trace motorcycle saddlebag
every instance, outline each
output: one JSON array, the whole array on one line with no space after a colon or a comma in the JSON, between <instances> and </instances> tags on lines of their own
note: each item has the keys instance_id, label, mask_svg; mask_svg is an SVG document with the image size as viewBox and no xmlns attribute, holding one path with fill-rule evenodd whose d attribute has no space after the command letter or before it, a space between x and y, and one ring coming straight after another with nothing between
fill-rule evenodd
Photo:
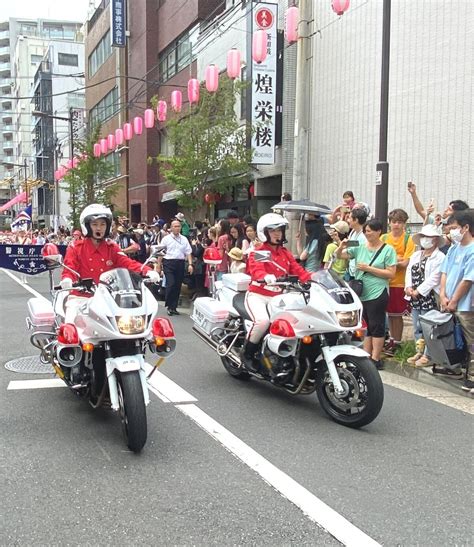
<instances>
[{"instance_id":1,"label":"motorcycle saddlebag","mask_svg":"<svg viewBox=\"0 0 474 547\"><path fill-rule=\"evenodd\" d=\"M203 297L201 298L197 298L194 302L193 312L191 316L195 326L209 335L212 329L216 327L223 327L227 319L229 312L222 304L222 303L209 297Z\"/></svg>"},{"instance_id":2,"label":"motorcycle saddlebag","mask_svg":"<svg viewBox=\"0 0 474 547\"><path fill-rule=\"evenodd\" d=\"M244 273L231 273L222 275L222 280L223 286L227 287L235 291L247 291L249 285L251 280L250 276Z\"/></svg>"},{"instance_id":3,"label":"motorcycle saddlebag","mask_svg":"<svg viewBox=\"0 0 474 547\"><path fill-rule=\"evenodd\" d=\"M52 331L54 327L55 316L52 304L44 298L35 297L28 300L29 325L33 328L34 331Z\"/></svg>"}]
</instances>

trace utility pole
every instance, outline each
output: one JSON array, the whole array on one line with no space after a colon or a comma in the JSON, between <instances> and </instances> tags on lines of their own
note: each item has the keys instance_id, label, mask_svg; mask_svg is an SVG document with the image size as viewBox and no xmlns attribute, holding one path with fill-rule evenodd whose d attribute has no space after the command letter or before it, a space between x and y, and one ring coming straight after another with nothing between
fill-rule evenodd
<instances>
[{"instance_id":1,"label":"utility pole","mask_svg":"<svg viewBox=\"0 0 474 547\"><path fill-rule=\"evenodd\" d=\"M24 170L25 192L26 196L25 202L26 200L26 206L28 206L29 197L28 180L28 176L27 178L28 173L27 160L28 159L24 158L24 162L23 166Z\"/></svg>"},{"instance_id":2,"label":"utility pole","mask_svg":"<svg viewBox=\"0 0 474 547\"><path fill-rule=\"evenodd\" d=\"M375 216L383 223L383 231L387 232L388 202L389 164L387 158L388 120L389 90L390 39L391 0L383 0L383 21L382 44L381 86L380 117L379 144L379 160L376 167L376 195Z\"/></svg>"},{"instance_id":3,"label":"utility pole","mask_svg":"<svg viewBox=\"0 0 474 547\"><path fill-rule=\"evenodd\" d=\"M293 173L293 199L300 199L309 198L309 175L308 171L309 161L309 151L310 115L311 87L312 41L310 37L312 25L313 13L312 0L299 0L300 24L298 29L299 39L297 43L296 95L295 100L294 152Z\"/></svg>"}]
</instances>

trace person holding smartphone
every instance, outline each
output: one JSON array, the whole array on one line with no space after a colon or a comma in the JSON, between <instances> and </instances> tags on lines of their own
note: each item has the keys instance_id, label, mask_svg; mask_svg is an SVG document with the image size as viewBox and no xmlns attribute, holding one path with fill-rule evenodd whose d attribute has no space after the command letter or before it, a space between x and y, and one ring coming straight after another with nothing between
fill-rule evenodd
<instances>
[{"instance_id":1,"label":"person holding smartphone","mask_svg":"<svg viewBox=\"0 0 474 547\"><path fill-rule=\"evenodd\" d=\"M367 326L367 334L364 340L364 348L370 355L377 369L383 369L381 358L385 335L385 315L389 297L388 294L389 280L395 276L397 261L397 257L394 249L380 240L382 229L382 223L377 219L372 219L366 225L364 231L367 242L351 248L348 239L342 241L336 251L336 257L346 259L354 259L356 271L355 278L361 280L363 284L363 290L360 296L363 306L363 318Z\"/></svg>"}]
</instances>

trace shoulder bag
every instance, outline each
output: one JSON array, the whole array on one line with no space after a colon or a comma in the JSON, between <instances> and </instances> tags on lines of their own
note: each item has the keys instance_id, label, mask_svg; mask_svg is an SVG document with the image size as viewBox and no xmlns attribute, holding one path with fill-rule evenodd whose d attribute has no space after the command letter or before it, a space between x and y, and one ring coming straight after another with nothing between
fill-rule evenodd
<instances>
[{"instance_id":1,"label":"shoulder bag","mask_svg":"<svg viewBox=\"0 0 474 547\"><path fill-rule=\"evenodd\" d=\"M357 296L361 296L361 295L363 291L363 280L361 279L352 279L348 281L348 283L349 287L355 292ZM383 249L386 245L384 242L383 244L375 254L371 260L369 264L369 266L371 266L379 255ZM365 273L364 271L363 274Z\"/></svg>"}]
</instances>

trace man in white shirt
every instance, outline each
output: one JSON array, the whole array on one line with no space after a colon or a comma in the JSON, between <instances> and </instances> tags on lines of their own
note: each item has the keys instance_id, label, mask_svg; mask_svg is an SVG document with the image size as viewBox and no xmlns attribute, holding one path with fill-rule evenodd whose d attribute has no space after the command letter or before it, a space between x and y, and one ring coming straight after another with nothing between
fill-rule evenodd
<instances>
[{"instance_id":1,"label":"man in white shirt","mask_svg":"<svg viewBox=\"0 0 474 547\"><path fill-rule=\"evenodd\" d=\"M367 242L365 235L363 231L364 226L367 220L367 211L362 208L353 208L348 218L348 223L351 230L348 237L348 240L355 240L359 242L359 246ZM351 259L349 262L347 277L351 279L355 277L356 269L355 259Z\"/></svg>"},{"instance_id":2,"label":"man in white shirt","mask_svg":"<svg viewBox=\"0 0 474 547\"><path fill-rule=\"evenodd\" d=\"M166 246L166 253L164 257L158 259L158 269L165 277L166 282L165 293L165 305L168 311L168 315L179 315L177 309L181 288L185 273L185 266L187 261L187 270L189 274L193 274L192 253L191 246L187 238L180 234L181 224L179 220L172 220L170 228L171 232L161 240L161 245Z\"/></svg>"}]
</instances>

